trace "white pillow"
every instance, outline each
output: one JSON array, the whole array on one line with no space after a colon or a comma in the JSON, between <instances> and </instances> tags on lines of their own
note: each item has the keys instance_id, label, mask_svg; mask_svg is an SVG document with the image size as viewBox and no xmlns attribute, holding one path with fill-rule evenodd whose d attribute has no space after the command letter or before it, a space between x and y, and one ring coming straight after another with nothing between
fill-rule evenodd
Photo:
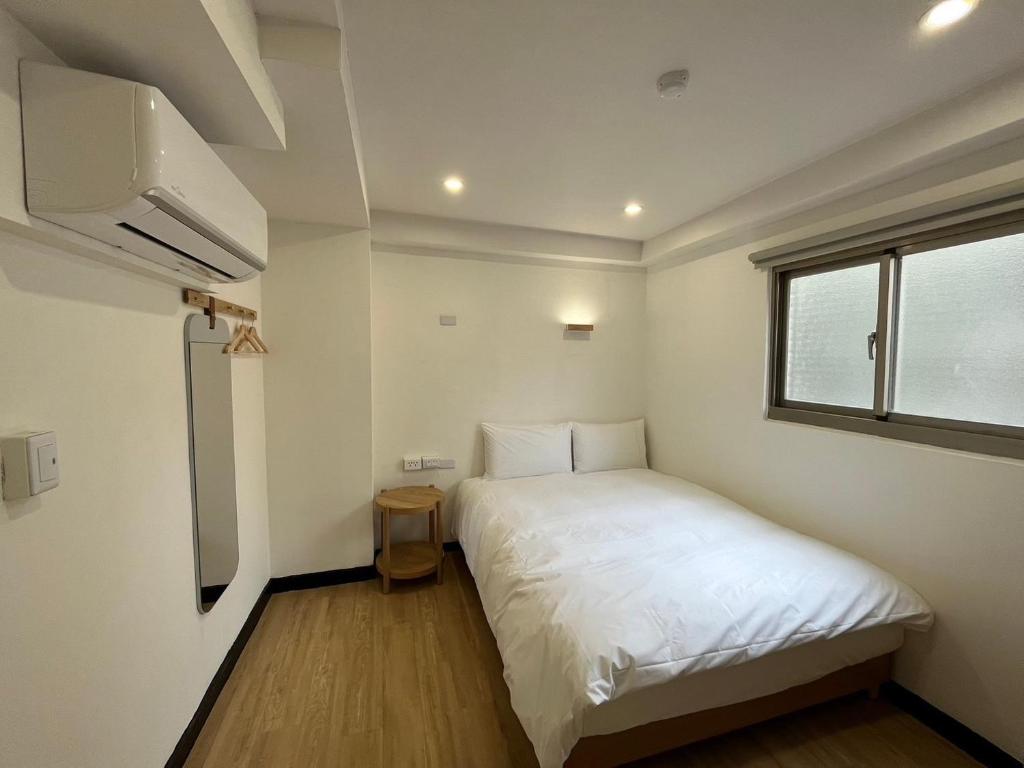
<instances>
[{"instance_id":1,"label":"white pillow","mask_svg":"<svg viewBox=\"0 0 1024 768\"><path fill-rule=\"evenodd\" d=\"M647 468L644 419L610 424L584 423L572 422L572 440L575 473L585 473L607 470L634 468Z\"/></svg>"},{"instance_id":2,"label":"white pillow","mask_svg":"<svg viewBox=\"0 0 1024 768\"><path fill-rule=\"evenodd\" d=\"M571 424L509 426L484 423L482 427L484 439L485 476L490 479L503 479L559 473L572 472Z\"/></svg>"}]
</instances>

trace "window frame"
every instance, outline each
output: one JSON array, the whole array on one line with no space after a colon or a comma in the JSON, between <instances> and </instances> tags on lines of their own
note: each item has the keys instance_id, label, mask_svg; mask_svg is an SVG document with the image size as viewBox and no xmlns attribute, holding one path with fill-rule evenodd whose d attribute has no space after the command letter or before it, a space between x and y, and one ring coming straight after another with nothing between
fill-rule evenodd
<instances>
[{"instance_id":1,"label":"window frame","mask_svg":"<svg viewBox=\"0 0 1024 768\"><path fill-rule=\"evenodd\" d=\"M1024 233L1024 210L1018 210L813 257L770 267L770 315L766 418L842 430L941 447L1024 460L1024 427L974 422L902 413L890 410L895 378L895 354L898 343L898 315L902 257L965 243ZM876 323L874 391L872 408L859 408L789 400L785 399L789 283L795 277L829 272L870 263L878 264L878 314Z\"/></svg>"}]
</instances>

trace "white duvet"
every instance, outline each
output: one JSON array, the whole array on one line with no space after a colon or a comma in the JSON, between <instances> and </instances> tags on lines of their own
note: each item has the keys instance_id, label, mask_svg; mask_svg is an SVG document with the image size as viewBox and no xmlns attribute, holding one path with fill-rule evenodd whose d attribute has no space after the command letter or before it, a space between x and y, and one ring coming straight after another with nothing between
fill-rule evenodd
<instances>
[{"instance_id":1,"label":"white duvet","mask_svg":"<svg viewBox=\"0 0 1024 768\"><path fill-rule=\"evenodd\" d=\"M848 553L775 524L699 486L648 470L633 469L580 475L564 474L502 480L471 479L461 483L456 504L456 530L501 654L512 704L544 768L562 765L582 731L584 712L629 691L708 669L739 664L778 650L890 622L924 630L933 622L930 608L917 593L880 569Z\"/></svg>"}]
</instances>

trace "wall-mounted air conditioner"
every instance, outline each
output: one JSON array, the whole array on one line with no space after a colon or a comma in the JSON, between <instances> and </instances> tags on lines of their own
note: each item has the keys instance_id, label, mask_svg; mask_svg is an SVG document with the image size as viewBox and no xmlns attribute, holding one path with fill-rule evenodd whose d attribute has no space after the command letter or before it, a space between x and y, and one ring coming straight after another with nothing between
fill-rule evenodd
<instances>
[{"instance_id":1,"label":"wall-mounted air conditioner","mask_svg":"<svg viewBox=\"0 0 1024 768\"><path fill-rule=\"evenodd\" d=\"M87 235L171 269L212 282L242 281L267 268L267 219L265 210L157 88L121 79L61 67L25 61L20 67L27 203L29 213Z\"/></svg>"}]
</instances>

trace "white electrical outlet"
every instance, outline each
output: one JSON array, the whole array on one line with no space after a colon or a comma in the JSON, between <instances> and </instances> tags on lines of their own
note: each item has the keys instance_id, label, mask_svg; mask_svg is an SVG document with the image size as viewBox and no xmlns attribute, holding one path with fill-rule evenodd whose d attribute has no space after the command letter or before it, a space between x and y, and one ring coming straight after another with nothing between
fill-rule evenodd
<instances>
[{"instance_id":1,"label":"white electrical outlet","mask_svg":"<svg viewBox=\"0 0 1024 768\"><path fill-rule=\"evenodd\" d=\"M418 456L406 456L403 460L404 465L403 467L405 471L416 471L424 469L422 458Z\"/></svg>"}]
</instances>

